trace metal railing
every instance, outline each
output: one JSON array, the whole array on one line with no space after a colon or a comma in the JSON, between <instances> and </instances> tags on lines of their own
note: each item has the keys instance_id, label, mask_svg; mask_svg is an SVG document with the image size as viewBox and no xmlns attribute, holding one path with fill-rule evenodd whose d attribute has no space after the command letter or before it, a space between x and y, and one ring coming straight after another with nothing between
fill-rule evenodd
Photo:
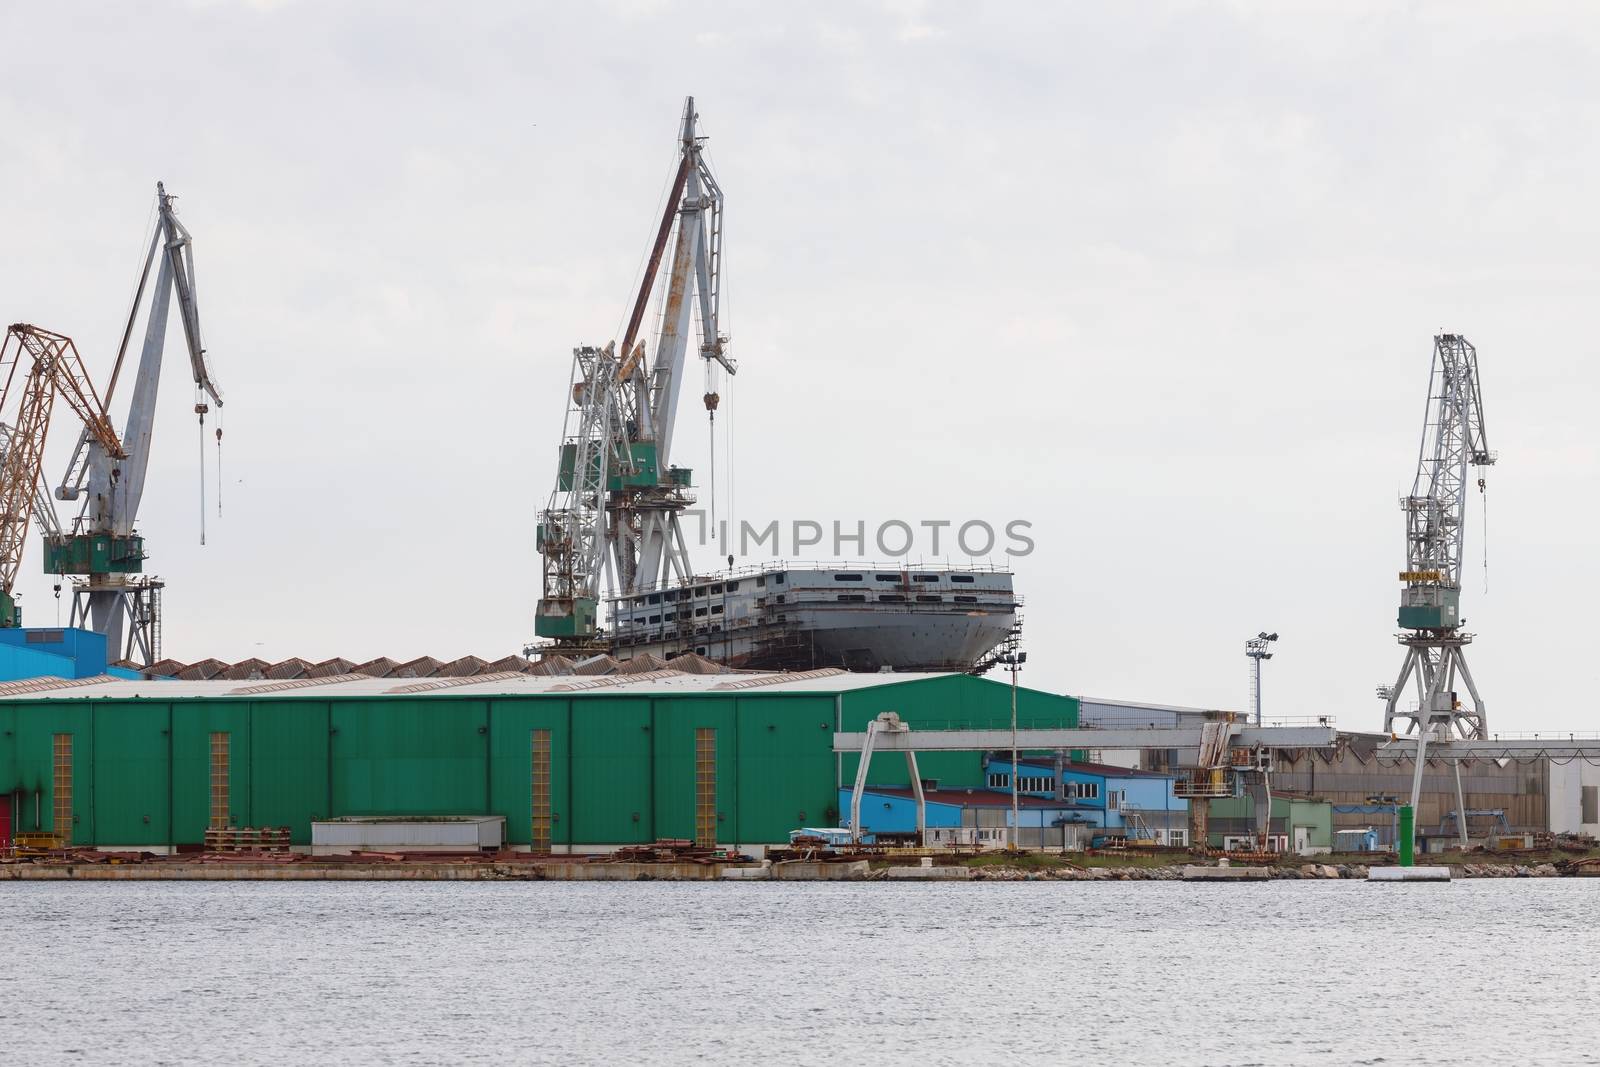
<instances>
[{"instance_id":1,"label":"metal railing","mask_svg":"<svg viewBox=\"0 0 1600 1067\"><path fill-rule=\"evenodd\" d=\"M1535 731L1537 732L1499 732L1490 734L1490 740L1496 741L1509 740L1539 740L1555 742L1569 741L1600 740L1600 732Z\"/></svg>"},{"instance_id":2,"label":"metal railing","mask_svg":"<svg viewBox=\"0 0 1600 1067\"><path fill-rule=\"evenodd\" d=\"M1174 796L1182 798L1221 798L1232 797L1235 793L1235 780L1233 774L1222 774L1212 777L1208 771L1192 775L1180 775L1173 780L1172 787Z\"/></svg>"}]
</instances>

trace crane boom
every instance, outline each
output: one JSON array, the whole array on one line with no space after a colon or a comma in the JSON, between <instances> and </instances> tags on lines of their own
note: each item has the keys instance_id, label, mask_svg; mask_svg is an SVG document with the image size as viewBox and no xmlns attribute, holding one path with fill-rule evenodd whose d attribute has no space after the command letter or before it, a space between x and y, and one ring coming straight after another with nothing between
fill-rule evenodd
<instances>
[{"instance_id":1,"label":"crane boom","mask_svg":"<svg viewBox=\"0 0 1600 1067\"><path fill-rule=\"evenodd\" d=\"M88 487L94 508L79 519L79 526L91 522L106 525L120 537L132 534L145 482L172 297L176 296L197 397L196 410L202 416L209 408L207 398L219 408L224 404L202 340L196 292L192 235L176 218L172 196L157 182L157 220L105 396L108 407L117 386L153 266L157 272L136 378L124 434L129 454L113 498L107 457L96 455L86 432L81 438L56 495L61 500L77 500Z\"/></svg>"},{"instance_id":2,"label":"crane boom","mask_svg":"<svg viewBox=\"0 0 1600 1067\"><path fill-rule=\"evenodd\" d=\"M41 481L35 488L33 499L33 517L42 535L47 539L61 534L60 522L52 500ZM8 423L0 422L0 468L3 468L5 455L9 453L14 434L13 428Z\"/></svg>"},{"instance_id":3,"label":"crane boom","mask_svg":"<svg viewBox=\"0 0 1600 1067\"><path fill-rule=\"evenodd\" d=\"M686 98L679 128L677 168L673 195L657 237L656 252L664 248L667 222L675 217L676 227L671 264L666 276L662 318L650 373L639 375L634 406L646 414L640 421L639 441L661 477L656 484L642 484L613 493L608 507L613 535L610 544L618 594L632 594L693 576L678 516L694 499L685 492L690 482L689 471L671 466L671 452L697 297L699 313L700 356L732 374L738 369L726 353L728 338L719 330L723 194L704 156L694 97ZM656 281L652 270L643 281L636 308L644 301Z\"/></svg>"},{"instance_id":4,"label":"crane boom","mask_svg":"<svg viewBox=\"0 0 1600 1067\"><path fill-rule=\"evenodd\" d=\"M12 324L0 346L0 370L6 381L0 392L0 412L7 409L24 355L32 363L21 381L21 396L0 466L0 625L13 626L19 622L13 592L26 544L27 526L37 507L45 442L56 397L62 396L84 424L85 433L109 455L124 459L126 454L72 340L66 336L28 324Z\"/></svg>"},{"instance_id":5,"label":"crane boom","mask_svg":"<svg viewBox=\"0 0 1600 1067\"><path fill-rule=\"evenodd\" d=\"M1468 466L1482 468L1494 464L1497 458L1487 447L1475 348L1460 335L1442 334L1435 338L1428 402L1415 479L1410 494L1401 501L1406 515L1407 569L1401 576L1407 587L1399 620L1400 626L1418 629L1438 629L1459 626L1459 596L1467 499Z\"/></svg>"}]
</instances>

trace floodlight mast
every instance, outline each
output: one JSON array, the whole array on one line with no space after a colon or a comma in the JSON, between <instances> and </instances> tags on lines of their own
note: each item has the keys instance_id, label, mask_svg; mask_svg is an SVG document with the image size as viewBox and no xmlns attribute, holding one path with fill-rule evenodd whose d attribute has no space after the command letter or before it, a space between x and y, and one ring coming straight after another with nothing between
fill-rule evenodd
<instances>
[{"instance_id":1,"label":"floodlight mast","mask_svg":"<svg viewBox=\"0 0 1600 1067\"><path fill-rule=\"evenodd\" d=\"M1272 658L1270 644L1278 640L1278 634L1261 631L1256 638L1246 639L1246 655L1251 661L1251 702L1253 709L1253 721L1257 727L1261 726L1262 720L1261 689L1261 664L1263 660Z\"/></svg>"},{"instance_id":2,"label":"floodlight mast","mask_svg":"<svg viewBox=\"0 0 1600 1067\"><path fill-rule=\"evenodd\" d=\"M1385 732L1417 734L1412 799L1413 812L1419 803L1426 748L1430 735L1437 741L1486 739L1486 708L1465 661L1464 648L1474 637L1461 629L1460 598L1469 466L1477 470L1476 484L1480 494L1486 489L1485 469L1498 459L1487 444L1475 347L1459 334L1441 333L1434 337L1430 387L1416 474L1411 492L1400 501L1406 517L1406 568L1399 576L1404 585L1398 615L1399 643L1407 649L1401 669L1386 699ZM1412 711L1399 707L1409 682L1415 685L1418 703ZM1458 764L1456 776L1458 811L1466 812ZM1470 709L1459 699L1456 689L1458 678L1470 694ZM1465 816L1457 820L1462 843L1466 843Z\"/></svg>"}]
</instances>

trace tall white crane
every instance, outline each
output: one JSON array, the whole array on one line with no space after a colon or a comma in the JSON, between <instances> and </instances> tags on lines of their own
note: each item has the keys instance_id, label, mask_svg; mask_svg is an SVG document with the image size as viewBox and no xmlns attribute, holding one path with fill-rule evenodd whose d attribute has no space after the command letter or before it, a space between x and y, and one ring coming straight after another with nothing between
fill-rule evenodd
<instances>
[{"instance_id":1,"label":"tall white crane","mask_svg":"<svg viewBox=\"0 0 1600 1067\"><path fill-rule=\"evenodd\" d=\"M719 399L711 379L715 368L735 373L720 326L723 195L704 158L693 97L686 100L679 131L676 167L671 190L621 344L575 349L557 484L539 524L538 541L543 561L543 588L536 615L536 634L576 648L595 642L599 601L606 583L621 596L693 577L679 515L691 503L689 470L669 464L691 332L698 319L699 353L707 368L706 409L714 414ZM653 295L661 297L661 321L653 362L639 333ZM668 244L674 250L664 278L660 268Z\"/></svg>"},{"instance_id":2,"label":"tall white crane","mask_svg":"<svg viewBox=\"0 0 1600 1067\"><path fill-rule=\"evenodd\" d=\"M1407 649L1399 676L1387 695L1385 730L1394 734L1401 725L1417 735L1412 802L1413 811L1420 800L1425 752L1431 734L1437 741L1486 739L1486 708L1466 663L1464 648L1474 638L1461 629L1460 598L1469 468L1477 469L1476 485L1480 492L1485 488L1484 468L1496 463L1496 455L1487 448L1476 350L1462 335L1435 335L1428 402L1416 474L1410 494L1400 501L1406 517L1406 569L1399 574L1404 585L1398 615L1399 643ZM1459 765L1455 763L1459 831L1465 844L1466 820ZM1418 702L1414 710L1400 707L1409 683L1414 684ZM1464 684L1472 702L1468 708L1458 695L1457 684Z\"/></svg>"},{"instance_id":3,"label":"tall white crane","mask_svg":"<svg viewBox=\"0 0 1600 1067\"><path fill-rule=\"evenodd\" d=\"M213 404L220 409L223 402L208 360L200 328L191 233L176 219L172 196L158 182L155 225L106 393L106 405L110 403L147 290L151 298L128 416L121 437L125 456L114 456L100 439L84 431L56 495L59 500L84 502L69 532L46 536L46 573L83 576L75 582L72 625L87 625L107 636L108 653L149 665L159 653L159 580L141 576L145 542L134 529L146 480L171 302L176 298L190 363L204 464L205 419ZM157 271L153 290L149 286L152 265ZM204 537L204 493L202 488L202 542ZM214 431L220 449L221 428Z\"/></svg>"}]
</instances>

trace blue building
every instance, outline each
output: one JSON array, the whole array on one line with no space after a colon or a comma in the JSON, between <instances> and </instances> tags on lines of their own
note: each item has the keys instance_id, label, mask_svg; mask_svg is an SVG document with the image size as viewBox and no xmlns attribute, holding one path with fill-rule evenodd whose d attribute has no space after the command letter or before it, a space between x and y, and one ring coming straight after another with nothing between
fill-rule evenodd
<instances>
[{"instance_id":1,"label":"blue building","mask_svg":"<svg viewBox=\"0 0 1600 1067\"><path fill-rule=\"evenodd\" d=\"M1017 767L1019 792L1028 797L1073 804L1088 812L1096 825L1105 831L1105 836L1120 836L1153 844L1181 846L1188 844L1188 801L1174 795L1172 775L1103 764L1060 761L1050 757L1021 756ZM1013 768L1008 755L990 754L985 764L987 787L1009 795Z\"/></svg>"},{"instance_id":2,"label":"blue building","mask_svg":"<svg viewBox=\"0 0 1600 1067\"><path fill-rule=\"evenodd\" d=\"M981 848L1001 848L1009 843L1011 819L1011 793L979 788L924 788L927 846L975 846ZM1086 846L1099 825L1094 807L1088 805L1038 796L1018 796L1019 843L1026 848L1078 848ZM881 843L899 836L911 837L916 832L916 799L909 787L868 786L863 790L861 809L862 832ZM839 809L847 821L854 789L847 787L839 791Z\"/></svg>"},{"instance_id":3,"label":"blue building","mask_svg":"<svg viewBox=\"0 0 1600 1067\"><path fill-rule=\"evenodd\" d=\"M76 628L0 628L0 683L43 677L75 679L109 675L131 679L139 678L138 672L108 666L106 636L100 633Z\"/></svg>"}]
</instances>

